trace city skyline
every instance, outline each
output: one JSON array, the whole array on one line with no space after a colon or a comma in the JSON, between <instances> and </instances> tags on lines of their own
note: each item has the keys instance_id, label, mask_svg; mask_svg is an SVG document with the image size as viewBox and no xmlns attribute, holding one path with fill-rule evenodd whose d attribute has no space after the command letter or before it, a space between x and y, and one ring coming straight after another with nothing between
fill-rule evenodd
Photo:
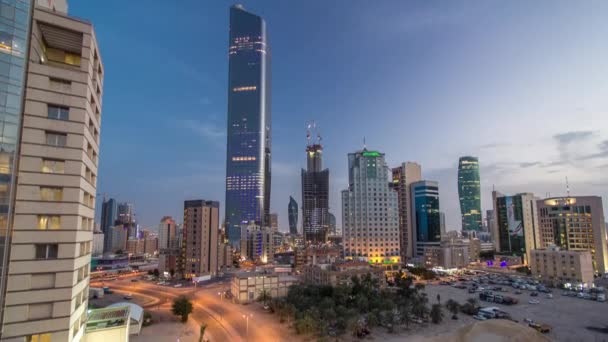
<instances>
[{"instance_id":1,"label":"city skyline","mask_svg":"<svg viewBox=\"0 0 608 342\"><path fill-rule=\"evenodd\" d=\"M461 228L457 188L457 162L459 155L477 155L481 161L482 212L491 208L491 186L505 193L532 192L541 196L566 194L565 179L567 175L573 195L600 195L607 202L608 182L601 171L607 167L607 100L602 97L606 83L593 72L600 69L608 53L600 42L608 31L601 18L607 4L598 3L569 8L565 2L516 5L485 4L472 9L463 4L428 5L383 3L371 9L363 2L335 2L319 13L320 1L305 9L303 2L295 2L290 8L245 2L245 8L267 19L273 43L274 130L272 211L280 212L280 227L284 232L288 228L284 205L290 195L300 199L298 170L305 164L299 156L301 126L315 115L324 133L326 166L333 170L329 202L340 223L339 190L346 186L347 152L361 148L364 135L370 147L383 150L391 168L409 160L423 165L425 179L437 180L442 190L441 201L449 230ZM103 106L113 115L106 115L102 139L105 154L101 163L99 189L117 199L134 203L138 210L138 220L145 227L154 227L164 214L179 218L181 201L201 197L218 200L224 212L224 188L226 97L228 2L167 9L158 3L151 3L140 23L143 29L133 30L130 18L141 9L131 4L100 4L71 2L70 12L95 23L107 66L114 71L109 76ZM184 40L200 35L200 43L195 48L177 44L177 56L163 49L145 61L124 53L147 45L160 34ZM173 89L153 85L145 71L166 60L170 74L160 70L157 84L179 84ZM383 37L368 43L371 52L358 54L360 43L346 40L347 34L364 38ZM161 33L152 19L161 14L179 23ZM356 75L340 65L346 56L356 56L351 67L360 70ZM302 22L313 18L319 22L318 29L304 31ZM136 124L140 134L132 134L125 122ZM418 129L401 134L408 123L415 123ZM552 38L558 33L572 38L561 42ZM440 139L428 139L420 133L431 131ZM310 47L326 54L303 54ZM533 32L522 40L519 29ZM428 141L424 148L415 148L417 142ZM574 51L591 51L582 58ZM297 9L301 19L288 15ZM395 38L399 46L387 50ZM164 155L164 164L158 164L158 155ZM382 119L368 120L378 112ZM518 51L526 47L525 60ZM156 97L167 104L148 101ZM489 44L490 37L501 44ZM484 32L475 29L484 23ZM349 134L342 135L346 123ZM545 51L553 51L548 60ZM306 40L307 45L293 43ZM565 66L569 72L558 72ZM353 30L339 29L345 25ZM373 20L381 16L384 22Z\"/></svg>"}]
</instances>

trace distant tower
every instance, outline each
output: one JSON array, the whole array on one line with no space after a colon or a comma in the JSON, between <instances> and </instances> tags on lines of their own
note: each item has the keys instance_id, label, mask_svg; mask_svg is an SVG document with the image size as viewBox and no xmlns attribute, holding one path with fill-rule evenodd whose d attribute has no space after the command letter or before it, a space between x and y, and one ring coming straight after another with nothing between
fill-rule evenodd
<instances>
[{"instance_id":1,"label":"distant tower","mask_svg":"<svg viewBox=\"0 0 608 342\"><path fill-rule=\"evenodd\" d=\"M326 242L327 238L329 222L329 169L322 169L322 154L323 148L321 144L321 137L314 122L308 125L307 134L307 145L306 149L307 159L307 170L301 169L302 187L303 232L305 242L314 244ZM313 130L316 134L316 138L313 142L312 135Z\"/></svg>"},{"instance_id":2,"label":"distant tower","mask_svg":"<svg viewBox=\"0 0 608 342\"><path fill-rule=\"evenodd\" d=\"M289 232L293 235L297 235L298 231L297 227L298 223L298 204L293 197L290 196L288 207Z\"/></svg>"},{"instance_id":3,"label":"distant tower","mask_svg":"<svg viewBox=\"0 0 608 342\"><path fill-rule=\"evenodd\" d=\"M412 211L412 205L410 195L410 184L422 180L422 175L421 166L413 162L406 162L392 169L392 178L393 186L398 194L399 218L399 236L401 256L401 261L406 262L407 258L413 257L413 237L414 233L413 229L414 225L412 221L413 216Z\"/></svg>"},{"instance_id":4,"label":"distant tower","mask_svg":"<svg viewBox=\"0 0 608 342\"><path fill-rule=\"evenodd\" d=\"M465 156L459 159L458 176L458 191L460 202L460 206L462 218L462 230L464 234L470 231L480 232L482 225L480 190L480 185L479 162L477 157Z\"/></svg>"}]
</instances>

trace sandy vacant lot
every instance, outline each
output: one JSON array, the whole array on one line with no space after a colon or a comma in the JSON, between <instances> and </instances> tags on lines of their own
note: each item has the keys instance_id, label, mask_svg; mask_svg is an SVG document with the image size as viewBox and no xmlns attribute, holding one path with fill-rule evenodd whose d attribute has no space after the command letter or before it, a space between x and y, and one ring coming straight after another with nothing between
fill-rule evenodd
<instances>
[{"instance_id":1,"label":"sandy vacant lot","mask_svg":"<svg viewBox=\"0 0 608 342\"><path fill-rule=\"evenodd\" d=\"M541 303L537 305L527 304L530 298L529 291L525 291L520 295L513 294L513 288L508 288L509 292L505 294L519 299L519 304L509 306L479 301L482 306L495 306L510 314L514 320L518 320L520 325L524 325L523 319L528 318L540 323L548 324L553 328L551 333L545 335L555 341L608 341L608 335L587 329L588 326L601 327L608 326L608 301L604 303L570 297L561 296L562 291L553 291L554 299L547 299L543 293L536 297ZM479 298L478 294L469 294L466 290L440 285L428 285L425 290L432 301L436 300L436 295L440 294L442 303L451 298L463 304L469 298ZM467 322L461 318L459 321L463 324Z\"/></svg>"}]
</instances>

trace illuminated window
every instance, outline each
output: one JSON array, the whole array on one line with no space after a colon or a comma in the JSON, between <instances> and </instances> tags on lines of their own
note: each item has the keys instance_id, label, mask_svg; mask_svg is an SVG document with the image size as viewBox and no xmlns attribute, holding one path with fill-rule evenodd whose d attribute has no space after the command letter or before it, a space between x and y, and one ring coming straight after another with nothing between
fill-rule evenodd
<instances>
[{"instance_id":1,"label":"illuminated window","mask_svg":"<svg viewBox=\"0 0 608 342\"><path fill-rule=\"evenodd\" d=\"M60 229L61 221L61 220L60 216L39 215L38 218L38 228L42 230L53 229Z\"/></svg>"},{"instance_id":2,"label":"illuminated window","mask_svg":"<svg viewBox=\"0 0 608 342\"><path fill-rule=\"evenodd\" d=\"M63 190L62 188L50 187L40 187L40 192L41 200L46 201L61 201L63 196Z\"/></svg>"},{"instance_id":3,"label":"illuminated window","mask_svg":"<svg viewBox=\"0 0 608 342\"><path fill-rule=\"evenodd\" d=\"M54 173L63 174L65 169L65 165L64 161L47 159L43 159L42 172L45 173Z\"/></svg>"},{"instance_id":4,"label":"illuminated window","mask_svg":"<svg viewBox=\"0 0 608 342\"><path fill-rule=\"evenodd\" d=\"M81 58L80 55L70 52L64 51L59 49L46 47L46 56L50 62L56 62L70 65L75 66L80 66L81 62Z\"/></svg>"},{"instance_id":5,"label":"illuminated window","mask_svg":"<svg viewBox=\"0 0 608 342\"><path fill-rule=\"evenodd\" d=\"M243 86L241 87L237 87L233 88L233 92L238 92L251 91L255 91L257 88L257 86Z\"/></svg>"}]
</instances>

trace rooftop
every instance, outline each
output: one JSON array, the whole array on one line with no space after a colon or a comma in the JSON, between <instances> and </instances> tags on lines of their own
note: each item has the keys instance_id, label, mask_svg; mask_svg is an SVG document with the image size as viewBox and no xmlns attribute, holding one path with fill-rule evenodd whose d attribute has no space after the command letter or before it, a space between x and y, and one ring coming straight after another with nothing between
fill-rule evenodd
<instances>
[{"instance_id":1,"label":"rooftop","mask_svg":"<svg viewBox=\"0 0 608 342\"><path fill-rule=\"evenodd\" d=\"M130 306L119 306L117 307L110 307L102 309L97 309L91 310L88 314L88 318L86 328L86 332L89 332L104 329L120 327L128 325L130 313Z\"/></svg>"}]
</instances>

